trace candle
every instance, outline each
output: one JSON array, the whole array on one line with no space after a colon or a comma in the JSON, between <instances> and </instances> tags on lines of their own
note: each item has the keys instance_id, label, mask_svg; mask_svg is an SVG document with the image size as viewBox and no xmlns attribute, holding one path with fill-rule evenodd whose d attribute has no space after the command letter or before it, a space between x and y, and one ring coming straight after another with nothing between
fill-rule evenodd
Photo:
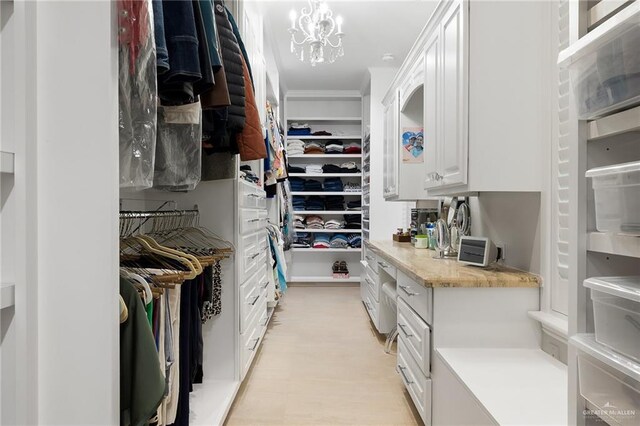
<instances>
[{"instance_id":1,"label":"candle","mask_svg":"<svg viewBox=\"0 0 640 426\"><path fill-rule=\"evenodd\" d=\"M291 22L291 29L295 29L295 23L297 15L295 10L291 10L289 14L289 15Z\"/></svg>"},{"instance_id":2,"label":"candle","mask_svg":"<svg viewBox=\"0 0 640 426\"><path fill-rule=\"evenodd\" d=\"M342 33L342 28L341 28L343 21L342 17L341 16L337 16L336 18L336 22L338 27L338 33Z\"/></svg>"}]
</instances>

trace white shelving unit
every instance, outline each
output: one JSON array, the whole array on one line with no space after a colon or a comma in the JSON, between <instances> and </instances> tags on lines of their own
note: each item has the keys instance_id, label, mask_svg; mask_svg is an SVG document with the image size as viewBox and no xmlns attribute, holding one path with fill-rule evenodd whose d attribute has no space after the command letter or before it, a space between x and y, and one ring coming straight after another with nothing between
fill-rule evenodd
<instances>
[{"instance_id":1,"label":"white shelving unit","mask_svg":"<svg viewBox=\"0 0 640 426\"><path fill-rule=\"evenodd\" d=\"M362 96L358 91L289 91L285 97L285 124L287 132L291 123L308 124L312 132L325 131L332 135L290 135L286 137L287 142L293 140L311 141L328 144L338 140L347 143L353 142L362 143L363 119ZM290 274L288 281L295 283L359 283L362 267L360 263L362 248L293 248L291 264L289 268ZM317 215L326 219L341 219L343 215L362 215L362 211L346 210L346 202L362 198L362 191L352 192L296 191L291 194L296 197L315 196L345 196L345 210L303 211L294 211L294 215ZM303 154L299 155L289 155L290 165L302 167L311 164L329 164L340 165L347 162L355 162L358 168L362 169L362 154ZM291 173L291 177L321 180L328 178L340 178L345 184L349 182L362 184L362 172L356 173ZM297 229L299 233L307 232L312 236L322 233L333 234L355 234L362 235L362 229ZM350 274L349 278L333 279L332 274L332 266L335 261L346 261Z\"/></svg>"},{"instance_id":2,"label":"white shelving unit","mask_svg":"<svg viewBox=\"0 0 640 426\"><path fill-rule=\"evenodd\" d=\"M620 424L607 415L607 405L624 409L628 407L610 383L594 382L593 377L581 377L580 373L591 374L588 369L579 370L579 361L587 360L611 377L617 376L621 382L640 382L640 364L598 343L594 336L594 321L589 289L582 284L586 278L597 277L637 275L640 255L640 236L596 231L594 195L590 180L584 176L588 169L640 160L640 96L632 92L621 93L617 102L606 98L596 106L584 102L569 104L567 122L561 124L561 131L569 135L570 141L568 148L558 151L558 162L561 167L568 165L568 173L561 184L568 191L564 196L568 201L568 211L560 212L559 222L567 242L566 262L569 273L569 348L568 353L569 387L569 424L583 425L599 423ZM637 43L631 43L630 50L615 51L610 47L617 44L630 45L629 40L640 36L637 23L640 18L640 2L604 0L597 2L567 2L570 38L573 42L559 53L560 72L567 72L565 67L572 67L590 56L606 58L607 64L625 60L625 55L637 55L638 49ZM581 384L592 394L598 394L606 404L599 406L582 395ZM634 400L635 417L625 418L625 424L637 424L640 419L640 403ZM610 70L622 81L628 70ZM580 94L573 91L571 102L582 100ZM586 78L586 73L599 69L595 62L581 77ZM597 119L578 121L578 114ZM560 93L566 93L564 86L560 84Z\"/></svg>"}]
</instances>

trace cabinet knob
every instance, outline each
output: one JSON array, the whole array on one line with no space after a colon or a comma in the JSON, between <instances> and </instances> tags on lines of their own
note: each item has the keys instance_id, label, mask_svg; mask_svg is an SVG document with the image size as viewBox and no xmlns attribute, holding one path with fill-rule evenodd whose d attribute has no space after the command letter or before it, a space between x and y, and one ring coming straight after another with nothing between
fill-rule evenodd
<instances>
[{"instance_id":1,"label":"cabinet knob","mask_svg":"<svg viewBox=\"0 0 640 426\"><path fill-rule=\"evenodd\" d=\"M434 177L436 181L440 181L444 179L444 177L438 173L436 172L434 175Z\"/></svg>"}]
</instances>

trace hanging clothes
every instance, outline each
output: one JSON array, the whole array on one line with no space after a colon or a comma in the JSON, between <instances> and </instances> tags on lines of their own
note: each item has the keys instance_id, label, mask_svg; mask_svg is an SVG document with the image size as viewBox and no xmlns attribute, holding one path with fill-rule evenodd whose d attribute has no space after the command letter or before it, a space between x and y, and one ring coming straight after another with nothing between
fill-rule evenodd
<instances>
[{"instance_id":1,"label":"hanging clothes","mask_svg":"<svg viewBox=\"0 0 640 426\"><path fill-rule=\"evenodd\" d=\"M120 325L120 395L121 425L130 426L144 425L156 412L165 394L166 384L164 375L158 364L158 355L155 342L143 304L134 286L125 279L120 279L120 293L127 307L128 317L126 321Z\"/></svg>"},{"instance_id":2,"label":"hanging clothes","mask_svg":"<svg viewBox=\"0 0 640 426\"><path fill-rule=\"evenodd\" d=\"M271 103L267 102L266 109L266 138L265 143L267 147L268 155L268 161L265 162L265 186L275 185L279 181L285 180L288 176L286 162L284 144L284 140L279 129Z\"/></svg>"},{"instance_id":3,"label":"hanging clothes","mask_svg":"<svg viewBox=\"0 0 640 426\"><path fill-rule=\"evenodd\" d=\"M237 143L241 161L259 160L267 157L266 146L265 148L263 129L261 124L260 117L256 103L247 64L248 63L242 57L243 72L245 83L245 111L246 119L244 128L237 136Z\"/></svg>"}]
</instances>

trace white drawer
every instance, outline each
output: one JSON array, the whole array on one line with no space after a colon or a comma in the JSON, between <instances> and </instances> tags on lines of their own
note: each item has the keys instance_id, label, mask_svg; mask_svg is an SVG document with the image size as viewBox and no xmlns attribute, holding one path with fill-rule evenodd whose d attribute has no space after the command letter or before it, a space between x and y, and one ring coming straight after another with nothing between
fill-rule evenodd
<instances>
[{"instance_id":1,"label":"white drawer","mask_svg":"<svg viewBox=\"0 0 640 426\"><path fill-rule=\"evenodd\" d=\"M378 268L376 272L380 275L384 272L389 275L393 278L395 279L397 276L397 272L396 268L386 261L381 257L377 256L377 262Z\"/></svg>"},{"instance_id":2,"label":"white drawer","mask_svg":"<svg viewBox=\"0 0 640 426\"><path fill-rule=\"evenodd\" d=\"M423 373L426 377L430 377L430 327L401 299L397 299L397 323L399 336Z\"/></svg>"},{"instance_id":3,"label":"white drawer","mask_svg":"<svg viewBox=\"0 0 640 426\"><path fill-rule=\"evenodd\" d=\"M263 292L258 284L259 280L264 277L263 273L258 273L253 276L240 287L240 334L245 333L254 316L256 310L261 297L263 296Z\"/></svg>"},{"instance_id":4,"label":"white drawer","mask_svg":"<svg viewBox=\"0 0 640 426\"><path fill-rule=\"evenodd\" d=\"M241 235L246 235L264 229L267 223L267 214L266 210L254 210L242 208L240 211L240 231Z\"/></svg>"},{"instance_id":5,"label":"white drawer","mask_svg":"<svg viewBox=\"0 0 640 426\"><path fill-rule=\"evenodd\" d=\"M241 346L240 350L241 354L241 380L244 378L254 358L254 356L257 351L262 338L262 327L258 327L258 317L256 316L248 328L246 333L241 338Z\"/></svg>"},{"instance_id":6,"label":"white drawer","mask_svg":"<svg viewBox=\"0 0 640 426\"><path fill-rule=\"evenodd\" d=\"M431 379L427 379L409 353L401 338L399 338L397 345L397 372L401 375L403 382L409 393L421 417L425 424L431 425L432 397Z\"/></svg>"},{"instance_id":7,"label":"white drawer","mask_svg":"<svg viewBox=\"0 0 640 426\"><path fill-rule=\"evenodd\" d=\"M370 271L365 271L364 276L365 283L374 298L375 298L376 302L380 302L379 292L380 294L380 285L377 276L373 273L368 272Z\"/></svg>"},{"instance_id":8,"label":"white drawer","mask_svg":"<svg viewBox=\"0 0 640 426\"><path fill-rule=\"evenodd\" d=\"M378 265L377 260L378 262L377 256L370 250L366 249L365 252L365 259L368 264L371 268L377 275L378 272Z\"/></svg>"},{"instance_id":9,"label":"white drawer","mask_svg":"<svg viewBox=\"0 0 640 426\"><path fill-rule=\"evenodd\" d=\"M378 304L375 300L368 285L365 285L364 298L363 302L372 321L377 329L378 317Z\"/></svg>"},{"instance_id":10,"label":"white drawer","mask_svg":"<svg viewBox=\"0 0 640 426\"><path fill-rule=\"evenodd\" d=\"M261 208L266 209L266 197L267 195L265 191L255 186L246 183L240 180L240 189L239 198L240 206L250 208Z\"/></svg>"},{"instance_id":11,"label":"white drawer","mask_svg":"<svg viewBox=\"0 0 640 426\"><path fill-rule=\"evenodd\" d=\"M258 268L258 259L261 257L262 253L256 245L251 245L244 248L241 254L239 283L244 283L247 279L257 272Z\"/></svg>"},{"instance_id":12,"label":"white drawer","mask_svg":"<svg viewBox=\"0 0 640 426\"><path fill-rule=\"evenodd\" d=\"M432 324L432 302L433 296L432 289L428 288L416 283L400 271L398 271L397 278L397 292L399 296L403 300L428 324Z\"/></svg>"}]
</instances>

